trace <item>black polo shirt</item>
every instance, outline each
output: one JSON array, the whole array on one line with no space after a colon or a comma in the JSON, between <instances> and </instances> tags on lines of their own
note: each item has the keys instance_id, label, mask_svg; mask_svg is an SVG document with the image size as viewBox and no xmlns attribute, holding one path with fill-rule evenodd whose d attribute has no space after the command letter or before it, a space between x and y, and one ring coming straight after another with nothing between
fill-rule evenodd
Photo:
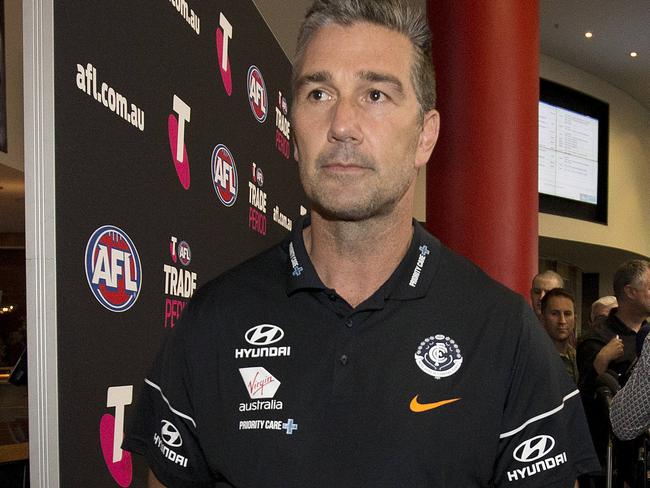
<instances>
[{"instance_id":1,"label":"black polo shirt","mask_svg":"<svg viewBox=\"0 0 650 488\"><path fill-rule=\"evenodd\" d=\"M582 399L593 441L603 467L605 466L609 432L609 411L604 399L596 395L596 390L599 385L593 363L597 355L605 345L618 335L623 342L624 352L622 356L610 362L606 371L617 380L621 386L625 384L637 359L636 347L637 333L626 326L617 316L618 308L613 308L606 319L602 321L581 340L577 347L577 361L579 372L579 383ZM632 473L636 470L635 462L638 449L637 443L633 441L627 442L621 442L615 439L614 444L619 472Z\"/></svg>"},{"instance_id":2,"label":"black polo shirt","mask_svg":"<svg viewBox=\"0 0 650 488\"><path fill-rule=\"evenodd\" d=\"M415 223L412 242L405 258L387 282L371 297L354 309L320 281L308 257L301 234L306 222L298 225L286 241L205 285L196 293L158 357L144 387L135 419L127 433L123 448L143 453L158 479L169 487L219 486L279 488L388 487L570 486L578 473L598 469L577 392L543 329L523 299L490 279L476 267L450 251Z\"/></svg>"}]
</instances>

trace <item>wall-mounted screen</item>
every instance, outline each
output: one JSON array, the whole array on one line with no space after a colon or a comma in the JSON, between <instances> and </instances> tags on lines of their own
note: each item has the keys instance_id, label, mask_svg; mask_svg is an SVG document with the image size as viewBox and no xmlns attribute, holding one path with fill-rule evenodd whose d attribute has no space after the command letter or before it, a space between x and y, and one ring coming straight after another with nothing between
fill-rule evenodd
<instances>
[{"instance_id":1,"label":"wall-mounted screen","mask_svg":"<svg viewBox=\"0 0 650 488\"><path fill-rule=\"evenodd\" d=\"M540 84L539 123L539 173L538 186L541 212L565 216L602 223L607 223L608 126L609 105L585 94L550 81L541 79Z\"/></svg>"}]
</instances>

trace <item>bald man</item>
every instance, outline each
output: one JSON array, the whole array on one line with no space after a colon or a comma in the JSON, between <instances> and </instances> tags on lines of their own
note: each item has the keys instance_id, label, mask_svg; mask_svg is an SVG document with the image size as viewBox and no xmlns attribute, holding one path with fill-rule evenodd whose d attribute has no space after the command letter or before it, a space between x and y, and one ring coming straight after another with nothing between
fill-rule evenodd
<instances>
[{"instance_id":1,"label":"bald man","mask_svg":"<svg viewBox=\"0 0 650 488\"><path fill-rule=\"evenodd\" d=\"M532 306L535 313L539 320L542 321L541 300L548 291L555 288L564 288L564 281L561 275L552 270L548 270L538 274L533 278L530 293Z\"/></svg>"}]
</instances>

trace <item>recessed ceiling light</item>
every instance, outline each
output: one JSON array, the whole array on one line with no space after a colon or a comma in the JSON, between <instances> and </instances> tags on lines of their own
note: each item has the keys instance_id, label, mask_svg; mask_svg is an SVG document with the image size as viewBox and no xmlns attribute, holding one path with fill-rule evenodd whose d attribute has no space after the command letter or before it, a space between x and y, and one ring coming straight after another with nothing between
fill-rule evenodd
<instances>
[{"instance_id":1,"label":"recessed ceiling light","mask_svg":"<svg viewBox=\"0 0 650 488\"><path fill-rule=\"evenodd\" d=\"M632 51L631 53L630 51L630 56L633 57L637 57L638 55L638 53L634 51Z\"/></svg>"},{"instance_id":2,"label":"recessed ceiling light","mask_svg":"<svg viewBox=\"0 0 650 488\"><path fill-rule=\"evenodd\" d=\"M586 38L591 38L593 37L593 33L590 31L586 31L588 32L584 32L586 33L584 34Z\"/></svg>"}]
</instances>

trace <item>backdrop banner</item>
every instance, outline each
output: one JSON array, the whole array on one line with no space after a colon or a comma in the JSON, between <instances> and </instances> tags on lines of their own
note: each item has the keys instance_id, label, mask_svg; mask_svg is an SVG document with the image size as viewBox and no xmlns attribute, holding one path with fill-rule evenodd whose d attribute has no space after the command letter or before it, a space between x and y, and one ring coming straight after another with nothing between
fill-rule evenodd
<instances>
[{"instance_id":1,"label":"backdrop banner","mask_svg":"<svg viewBox=\"0 0 650 488\"><path fill-rule=\"evenodd\" d=\"M170 332L196 289L215 276L281 240L299 218L305 198L300 187L290 141L290 64L251 0L225 0L113 1L87 0L83 2L54 2L55 46L56 205L59 421L61 486L146 487L146 468L141 460L120 449L123 428L133 411L146 373L164 337Z\"/></svg>"}]
</instances>

